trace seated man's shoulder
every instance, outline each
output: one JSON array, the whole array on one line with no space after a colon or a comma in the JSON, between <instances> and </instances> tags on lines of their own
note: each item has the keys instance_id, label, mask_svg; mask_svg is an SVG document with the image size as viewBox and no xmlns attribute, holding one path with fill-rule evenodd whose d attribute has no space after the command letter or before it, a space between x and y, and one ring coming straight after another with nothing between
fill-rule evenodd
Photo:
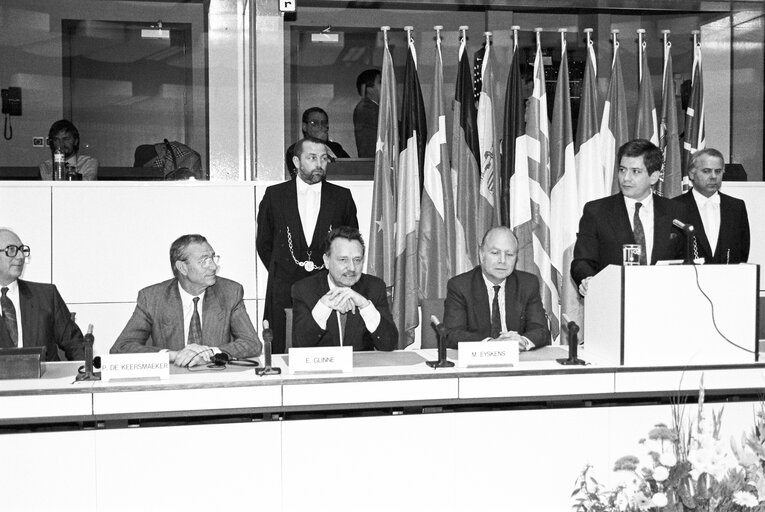
<instances>
[{"instance_id":1,"label":"seated man's shoulder","mask_svg":"<svg viewBox=\"0 0 765 512\"><path fill-rule=\"evenodd\" d=\"M54 284L37 282L18 279L19 287L26 287L32 295L39 294L48 294L52 293L58 290Z\"/></svg>"},{"instance_id":2,"label":"seated man's shoulder","mask_svg":"<svg viewBox=\"0 0 765 512\"><path fill-rule=\"evenodd\" d=\"M515 269L513 273L517 278L519 283L522 285L537 286L539 285L539 281L536 275L525 271Z\"/></svg>"},{"instance_id":3,"label":"seated man's shoulder","mask_svg":"<svg viewBox=\"0 0 765 512\"><path fill-rule=\"evenodd\" d=\"M370 274L362 273L358 283L362 283L366 286L369 287L386 288L386 284L385 281L377 276Z\"/></svg>"},{"instance_id":4,"label":"seated man's shoulder","mask_svg":"<svg viewBox=\"0 0 765 512\"><path fill-rule=\"evenodd\" d=\"M468 286L477 272L480 272L480 267L476 267L472 269L452 277L448 280L447 285L448 288L457 287L463 287Z\"/></svg>"},{"instance_id":5,"label":"seated man's shoulder","mask_svg":"<svg viewBox=\"0 0 765 512\"><path fill-rule=\"evenodd\" d=\"M326 283L327 278L325 272L320 272L310 275L299 280L292 285L292 290L303 291L313 290L318 288L322 282Z\"/></svg>"},{"instance_id":6,"label":"seated man's shoulder","mask_svg":"<svg viewBox=\"0 0 765 512\"><path fill-rule=\"evenodd\" d=\"M225 278L218 276L215 283L212 287L217 291L228 295L235 295L243 293L243 286L239 283L235 281Z\"/></svg>"}]
</instances>

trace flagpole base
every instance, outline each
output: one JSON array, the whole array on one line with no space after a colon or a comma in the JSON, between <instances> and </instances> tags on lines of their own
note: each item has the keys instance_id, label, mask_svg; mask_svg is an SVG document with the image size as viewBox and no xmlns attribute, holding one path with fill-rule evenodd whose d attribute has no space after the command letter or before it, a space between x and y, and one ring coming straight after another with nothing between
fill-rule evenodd
<instances>
[{"instance_id":1,"label":"flagpole base","mask_svg":"<svg viewBox=\"0 0 765 512\"><path fill-rule=\"evenodd\" d=\"M440 368L453 367L456 365L452 362L447 360L440 361L442 360L437 360L439 361L426 361L426 363L429 367L436 368Z\"/></svg>"},{"instance_id":2,"label":"flagpole base","mask_svg":"<svg viewBox=\"0 0 765 512\"><path fill-rule=\"evenodd\" d=\"M576 358L559 358L561 359L556 359L557 362L562 365L586 365L587 363L583 360Z\"/></svg>"}]
</instances>

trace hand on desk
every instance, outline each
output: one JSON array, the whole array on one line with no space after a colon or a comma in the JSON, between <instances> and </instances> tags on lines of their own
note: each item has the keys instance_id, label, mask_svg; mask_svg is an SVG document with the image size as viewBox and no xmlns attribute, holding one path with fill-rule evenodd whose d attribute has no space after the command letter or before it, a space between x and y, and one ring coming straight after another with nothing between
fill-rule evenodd
<instances>
[{"instance_id":1,"label":"hand on desk","mask_svg":"<svg viewBox=\"0 0 765 512\"><path fill-rule=\"evenodd\" d=\"M500 333L499 337L495 339L488 338L483 341L514 341L518 342L520 351L526 351L534 348L533 343L529 340L515 331L507 331Z\"/></svg>"},{"instance_id":2,"label":"hand on desk","mask_svg":"<svg viewBox=\"0 0 765 512\"><path fill-rule=\"evenodd\" d=\"M324 305L341 313L345 313L353 311L357 308L363 308L369 305L370 301L349 287L338 287L326 293L320 300Z\"/></svg>"},{"instance_id":3,"label":"hand on desk","mask_svg":"<svg viewBox=\"0 0 765 512\"><path fill-rule=\"evenodd\" d=\"M580 295L585 296L586 296L588 288L589 281L591 280L592 276L591 276L584 278L581 282L578 288Z\"/></svg>"},{"instance_id":4,"label":"hand on desk","mask_svg":"<svg viewBox=\"0 0 765 512\"><path fill-rule=\"evenodd\" d=\"M168 351L170 362L180 367L194 366L204 364L209 362L214 353L213 349L209 346L194 344L190 344L180 351Z\"/></svg>"}]
</instances>

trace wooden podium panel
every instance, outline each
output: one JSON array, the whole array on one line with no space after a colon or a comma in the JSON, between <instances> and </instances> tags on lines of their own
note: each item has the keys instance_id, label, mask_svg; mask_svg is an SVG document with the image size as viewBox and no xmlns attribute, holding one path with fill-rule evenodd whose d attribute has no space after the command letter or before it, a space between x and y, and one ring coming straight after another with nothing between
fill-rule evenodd
<instances>
[{"instance_id":1,"label":"wooden podium panel","mask_svg":"<svg viewBox=\"0 0 765 512\"><path fill-rule=\"evenodd\" d=\"M756 361L759 265L747 264L735 265L705 265L608 267L592 279L585 303L585 347L589 356L601 364L638 366L697 365L749 363Z\"/></svg>"}]
</instances>

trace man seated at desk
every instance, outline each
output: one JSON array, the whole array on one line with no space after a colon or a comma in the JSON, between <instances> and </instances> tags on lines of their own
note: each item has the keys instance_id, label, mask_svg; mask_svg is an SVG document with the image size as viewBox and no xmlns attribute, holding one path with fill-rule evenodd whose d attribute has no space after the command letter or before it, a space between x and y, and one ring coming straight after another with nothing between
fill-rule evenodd
<instances>
[{"instance_id":1,"label":"man seated at desk","mask_svg":"<svg viewBox=\"0 0 765 512\"><path fill-rule=\"evenodd\" d=\"M96 180L98 172L99 164L95 158L88 156L79 154L80 137L77 129L74 124L64 118L53 123L49 130L48 137L48 142L51 152L51 159L46 160L39 165L41 180L53 180L53 155L58 147L63 153L66 167L74 167L77 173L82 175L82 180L89 181Z\"/></svg>"},{"instance_id":2,"label":"man seated at desk","mask_svg":"<svg viewBox=\"0 0 765 512\"><path fill-rule=\"evenodd\" d=\"M69 360L84 360L83 334L72 318L66 305L54 284L37 283L19 279L23 271L26 259L30 254L30 246L23 245L17 234L8 229L0 228L0 305L3 319L0 323L0 348L31 347L45 346L45 361L59 361L58 347L62 349Z\"/></svg>"},{"instance_id":3,"label":"man seated at desk","mask_svg":"<svg viewBox=\"0 0 765 512\"><path fill-rule=\"evenodd\" d=\"M376 277L361 273L365 254L365 247L361 234L356 228L341 226L330 231L325 242L323 259L325 270L297 282L292 288L293 310L293 347L340 346L352 345L354 351L393 350L397 347L398 332L389 309L384 281Z\"/></svg>"},{"instance_id":4,"label":"man seated at desk","mask_svg":"<svg viewBox=\"0 0 765 512\"><path fill-rule=\"evenodd\" d=\"M311 107L303 112L302 117L302 130L303 138L314 139L323 141L327 149L327 155L330 161L334 161L338 158L349 158L350 155L346 152L340 143L333 141L329 139L329 127L328 114L322 109L318 107ZM288 147L285 157L286 161L286 168L293 177L297 171L294 161L296 143Z\"/></svg>"},{"instance_id":5,"label":"man seated at desk","mask_svg":"<svg viewBox=\"0 0 765 512\"><path fill-rule=\"evenodd\" d=\"M110 353L156 352L167 349L170 362L181 367L193 366L208 362L214 354L223 352L238 359L259 356L261 344L243 303L243 288L241 284L217 276L219 258L204 236L193 234L182 236L173 242L170 249L170 262L175 278L139 290L135 311L111 349Z\"/></svg>"},{"instance_id":6,"label":"man seated at desk","mask_svg":"<svg viewBox=\"0 0 765 512\"><path fill-rule=\"evenodd\" d=\"M450 279L447 284L447 295L444 305L444 324L448 331L447 339L449 348L456 348L459 341L501 340L518 341L520 350L529 350L550 344L550 333L540 295L539 281L534 275L515 269L518 247L518 241L510 228L501 226L490 229L485 235L480 246L479 257L480 265L471 270Z\"/></svg>"}]
</instances>

